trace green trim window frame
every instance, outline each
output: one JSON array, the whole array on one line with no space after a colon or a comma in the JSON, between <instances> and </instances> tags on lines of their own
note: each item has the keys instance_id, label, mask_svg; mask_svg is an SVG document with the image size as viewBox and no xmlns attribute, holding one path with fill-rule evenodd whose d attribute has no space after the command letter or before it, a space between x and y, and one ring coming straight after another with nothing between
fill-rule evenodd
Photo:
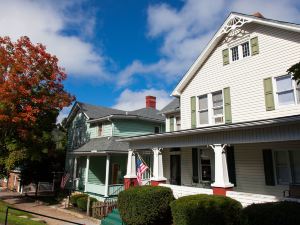
<instances>
[{"instance_id":1,"label":"green trim window frame","mask_svg":"<svg viewBox=\"0 0 300 225\"><path fill-rule=\"evenodd\" d=\"M300 151L294 150L295 151L283 150L274 150L273 153L273 159L274 171L277 185L287 185L291 183L296 184L300 184Z\"/></svg>"},{"instance_id":2,"label":"green trim window frame","mask_svg":"<svg viewBox=\"0 0 300 225\"><path fill-rule=\"evenodd\" d=\"M284 107L290 105L299 105L300 103L300 85L295 82L292 78L291 75L284 75L275 77L274 78L273 86L275 98L275 104L279 107Z\"/></svg>"},{"instance_id":3,"label":"green trim window frame","mask_svg":"<svg viewBox=\"0 0 300 225\"><path fill-rule=\"evenodd\" d=\"M199 126L212 125L220 124L224 124L224 95L223 90L220 90L206 94L198 96L198 122Z\"/></svg>"}]
</instances>

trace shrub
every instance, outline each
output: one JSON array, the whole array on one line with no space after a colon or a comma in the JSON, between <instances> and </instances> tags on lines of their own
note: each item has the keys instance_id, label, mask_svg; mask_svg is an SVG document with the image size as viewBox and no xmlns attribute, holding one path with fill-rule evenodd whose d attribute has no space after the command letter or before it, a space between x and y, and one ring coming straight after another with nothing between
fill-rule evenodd
<instances>
[{"instance_id":1,"label":"shrub","mask_svg":"<svg viewBox=\"0 0 300 225\"><path fill-rule=\"evenodd\" d=\"M88 196L84 196L77 199L77 204L78 208L84 211L88 210L87 209L87 206ZM96 202L97 200L97 199L90 197L90 210L92 207L93 202Z\"/></svg>"},{"instance_id":2,"label":"shrub","mask_svg":"<svg viewBox=\"0 0 300 225\"><path fill-rule=\"evenodd\" d=\"M223 196L211 195L200 194L198 195L193 195L180 198L176 200L171 203L171 207L174 225L237 225L240 221L240 217L242 206L239 202L228 197Z\"/></svg>"},{"instance_id":3,"label":"shrub","mask_svg":"<svg viewBox=\"0 0 300 225\"><path fill-rule=\"evenodd\" d=\"M118 206L120 214L122 219L126 225L168 225L172 224L171 210L169 205L174 199L173 193L170 188L155 186L157 187L149 186L144 186L140 187L133 187L121 192L118 198Z\"/></svg>"},{"instance_id":4,"label":"shrub","mask_svg":"<svg viewBox=\"0 0 300 225\"><path fill-rule=\"evenodd\" d=\"M82 197L86 197L89 195L85 194L75 194L71 196L70 199L70 203L74 206L76 207L77 205L77 199Z\"/></svg>"},{"instance_id":5,"label":"shrub","mask_svg":"<svg viewBox=\"0 0 300 225\"><path fill-rule=\"evenodd\" d=\"M253 204L243 209L242 214L242 224L245 225L293 225L300 224L300 203L283 201L285 202L274 202L258 204Z\"/></svg>"}]
</instances>

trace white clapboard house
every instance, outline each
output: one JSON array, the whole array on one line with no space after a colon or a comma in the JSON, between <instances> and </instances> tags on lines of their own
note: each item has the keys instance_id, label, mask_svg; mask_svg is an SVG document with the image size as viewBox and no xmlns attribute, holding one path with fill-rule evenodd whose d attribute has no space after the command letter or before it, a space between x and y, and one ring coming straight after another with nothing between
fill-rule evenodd
<instances>
[{"instance_id":1,"label":"white clapboard house","mask_svg":"<svg viewBox=\"0 0 300 225\"><path fill-rule=\"evenodd\" d=\"M132 137L121 140L129 143L129 148L126 181L136 179L135 152L147 152L153 156L151 181L153 185L161 185L171 187L176 197L198 193L217 194L227 195L239 200L245 205L255 202L275 201L283 198L283 191L292 190L290 199L299 192L300 176L300 88L287 73L287 69L300 61L300 25L292 23L265 18L259 13L252 15L247 15L239 13L231 13L194 63L180 81L172 93L175 99L161 111L166 115L166 126L167 132L163 133Z\"/></svg>"}]
</instances>

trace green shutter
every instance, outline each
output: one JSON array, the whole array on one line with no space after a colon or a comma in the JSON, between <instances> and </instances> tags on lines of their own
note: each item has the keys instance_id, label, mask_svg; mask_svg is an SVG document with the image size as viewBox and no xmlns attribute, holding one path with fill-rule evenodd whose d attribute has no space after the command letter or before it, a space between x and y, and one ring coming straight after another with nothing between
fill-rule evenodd
<instances>
[{"instance_id":1,"label":"green shutter","mask_svg":"<svg viewBox=\"0 0 300 225\"><path fill-rule=\"evenodd\" d=\"M196 97L194 96L192 97L191 98L191 128L196 128Z\"/></svg>"},{"instance_id":2,"label":"green shutter","mask_svg":"<svg viewBox=\"0 0 300 225\"><path fill-rule=\"evenodd\" d=\"M251 45L251 51L252 55L260 54L259 53L259 48L258 41L258 37L254 37L256 38L252 38L250 41Z\"/></svg>"},{"instance_id":3,"label":"green shutter","mask_svg":"<svg viewBox=\"0 0 300 225\"><path fill-rule=\"evenodd\" d=\"M225 123L232 123L232 119L231 106L231 104L230 89L231 88L227 87L223 89L224 97L224 104L225 110L224 108L225 114Z\"/></svg>"},{"instance_id":4,"label":"green shutter","mask_svg":"<svg viewBox=\"0 0 300 225\"><path fill-rule=\"evenodd\" d=\"M170 122L170 132L174 131L174 118L175 120L174 116L173 116L169 118Z\"/></svg>"},{"instance_id":5,"label":"green shutter","mask_svg":"<svg viewBox=\"0 0 300 225\"><path fill-rule=\"evenodd\" d=\"M225 65L229 64L229 49L225 49L222 51L223 59L223 65Z\"/></svg>"},{"instance_id":6,"label":"green shutter","mask_svg":"<svg viewBox=\"0 0 300 225\"><path fill-rule=\"evenodd\" d=\"M199 182L198 167L198 149L196 148L192 148L192 173L193 171L192 179L193 183L197 183Z\"/></svg>"},{"instance_id":7,"label":"green shutter","mask_svg":"<svg viewBox=\"0 0 300 225\"><path fill-rule=\"evenodd\" d=\"M270 76L269 78L265 78L264 81L264 86L265 102L265 106L267 111L271 111L275 109L274 101L273 90L272 79Z\"/></svg>"},{"instance_id":8,"label":"green shutter","mask_svg":"<svg viewBox=\"0 0 300 225\"><path fill-rule=\"evenodd\" d=\"M232 146L227 146L226 149L226 157L228 168L228 174L230 183L234 184L235 187L236 185L236 173L235 162L234 147Z\"/></svg>"},{"instance_id":9,"label":"green shutter","mask_svg":"<svg viewBox=\"0 0 300 225\"><path fill-rule=\"evenodd\" d=\"M263 150L263 159L264 165L265 181L266 185L273 186L275 185L274 169L273 164L273 157L272 150L268 149L269 150Z\"/></svg>"}]
</instances>

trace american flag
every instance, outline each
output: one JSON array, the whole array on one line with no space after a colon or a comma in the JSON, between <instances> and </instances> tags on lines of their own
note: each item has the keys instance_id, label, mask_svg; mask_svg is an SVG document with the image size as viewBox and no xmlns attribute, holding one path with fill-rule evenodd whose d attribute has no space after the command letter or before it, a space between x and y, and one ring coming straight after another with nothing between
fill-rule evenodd
<instances>
[{"instance_id":1,"label":"american flag","mask_svg":"<svg viewBox=\"0 0 300 225\"><path fill-rule=\"evenodd\" d=\"M140 186L141 184L142 186L142 175L148 168L148 166L144 164L140 158L137 158L136 164L137 172L137 180Z\"/></svg>"},{"instance_id":2,"label":"american flag","mask_svg":"<svg viewBox=\"0 0 300 225\"><path fill-rule=\"evenodd\" d=\"M69 173L65 173L62 177L61 184L60 186L63 190L67 182L70 177L70 174Z\"/></svg>"}]
</instances>

